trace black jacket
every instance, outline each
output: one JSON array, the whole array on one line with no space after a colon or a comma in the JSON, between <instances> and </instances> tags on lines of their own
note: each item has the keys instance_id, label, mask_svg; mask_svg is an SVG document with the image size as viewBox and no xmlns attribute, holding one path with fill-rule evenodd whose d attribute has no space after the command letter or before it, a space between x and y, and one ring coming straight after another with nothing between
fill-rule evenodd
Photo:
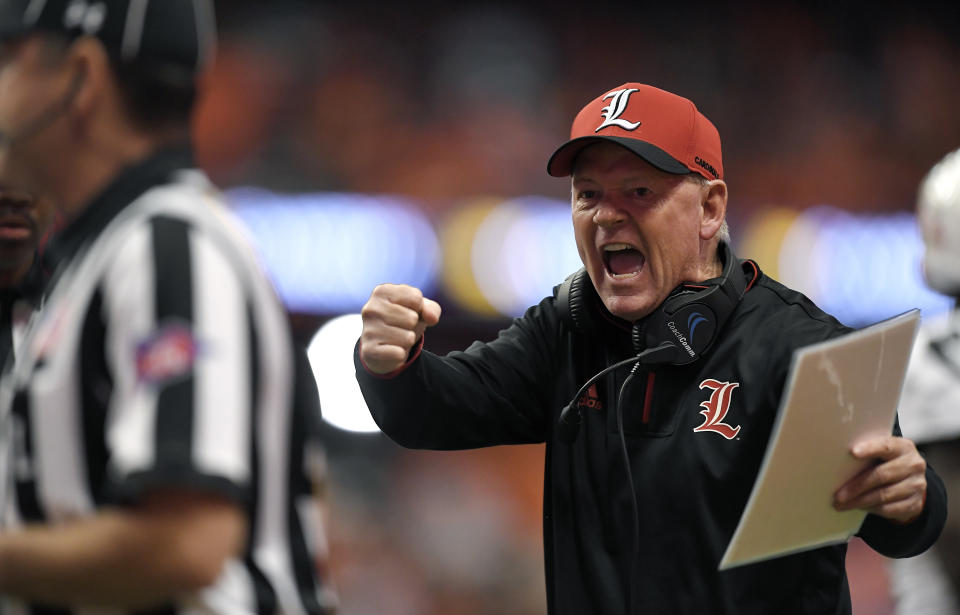
<instances>
[{"instance_id":1,"label":"black jacket","mask_svg":"<svg viewBox=\"0 0 960 615\"><path fill-rule=\"evenodd\" d=\"M720 572L716 569L746 503L765 451L794 349L850 331L802 295L751 269L743 274L750 286L707 355L694 363L639 373L624 395L624 428L639 505L640 549L633 573L633 612L656 614L851 613L851 605L845 570L846 545L832 546ZM610 320L598 335L575 334L559 314L554 296L527 311L491 343L475 343L467 350L442 357L423 351L402 371L387 379L368 374L355 354L358 381L375 420L392 439L409 448L456 449L504 444L546 442L544 533L548 605L552 615L622 615L627 612L634 519L614 410L627 370L611 373L579 400L584 420L572 447L557 440L555 428L560 412L584 381L604 367L633 355L629 328ZM924 514L910 525L898 525L869 514L859 534L872 548L891 558L921 553L936 540L947 512L943 482L928 468L928 493ZM726 415L706 417L702 405L724 382L731 397Z\"/></svg>"}]
</instances>

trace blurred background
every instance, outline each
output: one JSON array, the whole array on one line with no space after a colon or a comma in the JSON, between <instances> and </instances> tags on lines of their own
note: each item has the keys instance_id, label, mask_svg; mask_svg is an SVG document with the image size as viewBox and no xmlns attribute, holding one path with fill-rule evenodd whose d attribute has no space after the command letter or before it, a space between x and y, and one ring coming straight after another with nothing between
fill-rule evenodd
<instances>
[{"instance_id":1,"label":"blurred background","mask_svg":"<svg viewBox=\"0 0 960 615\"><path fill-rule=\"evenodd\" d=\"M720 131L731 198L729 217L736 251L854 327L918 306L928 316L947 309L949 301L924 289L920 272L921 243L912 211L918 184L931 165L960 144L960 13L949 3L744 3L528 2L477 3L412 0L404 3L219 0L220 46L196 121L198 157L248 226L304 345L309 343L324 410L328 473L325 492L332 572L345 615L536 614L545 610L541 535L542 447L499 447L481 451L438 453L404 451L375 431L353 385L351 351L360 330L356 315L375 283L414 283L444 305L443 321L427 335L427 348L440 353L489 338L580 266L569 226L568 183L545 174L546 159L565 138L575 112L603 91L631 80L649 83L691 98ZM856 613L869 615L892 612L882 560L855 540L848 561Z\"/></svg>"}]
</instances>

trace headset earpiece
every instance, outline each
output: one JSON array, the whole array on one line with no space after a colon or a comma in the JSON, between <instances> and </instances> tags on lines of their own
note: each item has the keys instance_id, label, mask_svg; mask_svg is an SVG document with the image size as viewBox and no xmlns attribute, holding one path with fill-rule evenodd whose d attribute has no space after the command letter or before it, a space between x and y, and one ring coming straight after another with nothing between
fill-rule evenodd
<instances>
[{"instance_id":1,"label":"headset earpiece","mask_svg":"<svg viewBox=\"0 0 960 615\"><path fill-rule=\"evenodd\" d=\"M570 324L575 332L582 334L592 333L596 327L594 317L590 311L594 309L591 305L599 302L591 281L585 269L581 269L567 277L559 288L556 302L562 318Z\"/></svg>"}]
</instances>

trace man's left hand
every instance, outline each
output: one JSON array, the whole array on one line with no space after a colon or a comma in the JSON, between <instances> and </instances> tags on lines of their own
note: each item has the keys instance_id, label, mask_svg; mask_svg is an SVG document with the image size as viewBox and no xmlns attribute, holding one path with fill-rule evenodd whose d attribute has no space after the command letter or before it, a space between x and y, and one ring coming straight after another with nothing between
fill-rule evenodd
<instances>
[{"instance_id":1,"label":"man's left hand","mask_svg":"<svg viewBox=\"0 0 960 615\"><path fill-rule=\"evenodd\" d=\"M917 450L915 444L909 439L893 436L889 436L858 442L850 452L858 460L873 460L873 464L845 483L834 495L834 507L838 510L862 509L885 518L904 524L912 522L921 514L924 505L926 489L926 462Z\"/></svg>"}]
</instances>

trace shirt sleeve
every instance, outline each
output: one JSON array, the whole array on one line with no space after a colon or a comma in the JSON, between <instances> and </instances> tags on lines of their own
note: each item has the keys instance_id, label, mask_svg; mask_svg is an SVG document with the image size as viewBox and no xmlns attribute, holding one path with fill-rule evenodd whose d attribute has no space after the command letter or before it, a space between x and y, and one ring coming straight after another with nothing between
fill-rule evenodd
<instances>
[{"instance_id":1,"label":"shirt sleeve","mask_svg":"<svg viewBox=\"0 0 960 615\"><path fill-rule=\"evenodd\" d=\"M107 413L105 440L110 457L108 489L122 501L135 500L147 490L161 487L187 488L219 493L240 500L247 498L251 473L252 389L250 384L256 358L249 305L237 267L212 239L182 220L160 216L131 232L108 271L103 282L105 333L104 353L113 386Z\"/></svg>"},{"instance_id":2,"label":"shirt sleeve","mask_svg":"<svg viewBox=\"0 0 960 615\"><path fill-rule=\"evenodd\" d=\"M899 524L876 515L868 514L858 534L872 549L887 557L894 558L912 557L925 551L936 542L943 528L946 519L947 497L943 482L931 466L926 469L927 493L924 508L920 516L910 524Z\"/></svg>"},{"instance_id":3,"label":"shirt sleeve","mask_svg":"<svg viewBox=\"0 0 960 615\"><path fill-rule=\"evenodd\" d=\"M486 343L476 342L463 352L453 352L443 357L424 350L402 370L385 379L371 373L362 365L357 347L354 354L357 379L371 413L382 430L398 443L409 448L458 449L506 444L537 443L545 441L549 414L550 384L556 382L559 322L552 306L553 298L548 298L516 320L493 341Z\"/></svg>"}]
</instances>

